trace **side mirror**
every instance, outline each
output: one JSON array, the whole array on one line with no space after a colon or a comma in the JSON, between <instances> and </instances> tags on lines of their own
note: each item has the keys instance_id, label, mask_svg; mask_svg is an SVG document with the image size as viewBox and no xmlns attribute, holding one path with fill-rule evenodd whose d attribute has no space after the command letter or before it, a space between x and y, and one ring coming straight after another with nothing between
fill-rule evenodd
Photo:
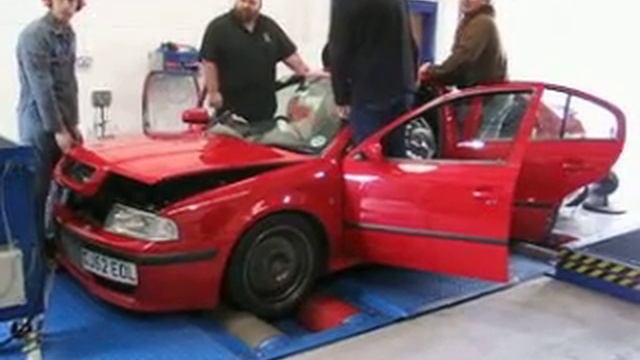
<instances>
[{"instance_id":1,"label":"side mirror","mask_svg":"<svg viewBox=\"0 0 640 360\"><path fill-rule=\"evenodd\" d=\"M384 157L382 153L382 145L378 142L373 142L375 143L368 144L355 154L356 160L363 161L367 160L370 161L383 161Z\"/></svg>"},{"instance_id":2,"label":"side mirror","mask_svg":"<svg viewBox=\"0 0 640 360\"><path fill-rule=\"evenodd\" d=\"M211 119L207 110L203 108L192 108L194 109L189 109L183 112L182 117L182 121L187 124L192 125L207 125Z\"/></svg>"}]
</instances>

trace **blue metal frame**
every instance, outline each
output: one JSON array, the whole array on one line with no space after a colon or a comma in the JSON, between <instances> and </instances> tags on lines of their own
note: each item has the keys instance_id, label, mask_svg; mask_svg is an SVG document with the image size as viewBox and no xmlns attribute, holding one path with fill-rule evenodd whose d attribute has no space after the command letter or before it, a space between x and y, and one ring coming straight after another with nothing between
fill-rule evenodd
<instances>
[{"instance_id":1,"label":"blue metal frame","mask_svg":"<svg viewBox=\"0 0 640 360\"><path fill-rule=\"evenodd\" d=\"M318 290L323 294L353 305L359 312L343 320L342 325L325 331L314 332L306 328L295 316L270 324L283 334L267 340L254 348L233 336L209 316L182 314L156 315L152 317L134 315L107 305L88 294L81 286L65 275L59 277L53 293L52 303L44 333L55 333L55 346L45 346L45 357L53 359L63 358L67 360L99 358L103 360L129 358L144 360L172 359L184 357L184 350L189 349L191 359L242 359L255 360L278 359L313 349L465 301L506 289L517 283L541 276L550 271L551 266L515 254L512 258L513 280L506 285L415 271L378 267L359 268L324 279ZM0 360L18 356L19 348L0 349ZM0 326L0 339L6 330Z\"/></svg>"},{"instance_id":2,"label":"blue metal frame","mask_svg":"<svg viewBox=\"0 0 640 360\"><path fill-rule=\"evenodd\" d=\"M23 266L27 303L23 306L4 309L0 309L0 321L6 321L30 317L40 314L44 309L44 299L43 295L46 277L46 268L43 257L42 244L38 239L35 227L35 218L33 194L33 186L35 158L35 153L31 147L19 146L0 138L0 174L7 170L4 180L0 185L4 187L4 198L0 198L7 206L7 217L13 239L23 254ZM0 246L7 245L7 239L3 230L0 234ZM0 216L0 226L5 226Z\"/></svg>"},{"instance_id":3,"label":"blue metal frame","mask_svg":"<svg viewBox=\"0 0 640 360\"><path fill-rule=\"evenodd\" d=\"M568 271L561 269L557 269L554 277L559 280L603 293L621 299L640 304L640 291L628 288L622 287L612 283L598 279L592 278L572 271Z\"/></svg>"},{"instance_id":4,"label":"blue metal frame","mask_svg":"<svg viewBox=\"0 0 640 360\"><path fill-rule=\"evenodd\" d=\"M421 15L423 19L423 40L421 45L422 51L420 55L420 62L434 62L435 58L436 32L438 8L438 3L434 1L414 0L410 0L409 3L410 9L412 13Z\"/></svg>"},{"instance_id":5,"label":"blue metal frame","mask_svg":"<svg viewBox=\"0 0 640 360\"><path fill-rule=\"evenodd\" d=\"M578 249L566 249L560 260L556 265L555 278L562 281L580 286L636 303L640 303L640 229Z\"/></svg>"}]
</instances>

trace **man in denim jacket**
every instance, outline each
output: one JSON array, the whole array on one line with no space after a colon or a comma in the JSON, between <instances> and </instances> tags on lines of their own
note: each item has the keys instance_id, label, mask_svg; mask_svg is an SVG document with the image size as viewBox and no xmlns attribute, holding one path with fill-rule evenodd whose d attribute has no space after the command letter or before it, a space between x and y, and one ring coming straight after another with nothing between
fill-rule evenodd
<instances>
[{"instance_id":1,"label":"man in denim jacket","mask_svg":"<svg viewBox=\"0 0 640 360\"><path fill-rule=\"evenodd\" d=\"M82 141L78 126L78 88L75 73L75 35L70 24L71 18L84 6L84 0L42 0L50 10L45 16L29 24L20 35L17 48L17 56L21 89L18 108L19 134L22 142L31 146L35 149L37 159L35 183L37 226L40 236L44 238L44 218L46 201L52 176L53 169L63 153Z\"/></svg>"}]
</instances>

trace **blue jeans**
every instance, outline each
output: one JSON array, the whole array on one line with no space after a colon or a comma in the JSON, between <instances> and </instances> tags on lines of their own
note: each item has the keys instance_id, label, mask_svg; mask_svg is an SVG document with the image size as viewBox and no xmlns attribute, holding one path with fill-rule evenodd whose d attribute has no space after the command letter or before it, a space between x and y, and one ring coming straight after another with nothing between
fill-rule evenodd
<instances>
[{"instance_id":1,"label":"blue jeans","mask_svg":"<svg viewBox=\"0 0 640 360\"><path fill-rule=\"evenodd\" d=\"M62 158L62 153L56 142L54 134L44 131L40 122L34 121L27 121L27 119L21 119L20 124L20 134L21 142L25 144L33 147L36 158L35 165L34 198L35 202L36 228L38 236L42 241L46 241L47 237L45 226L47 217L51 215L47 213L47 200L50 192L54 169L57 163ZM47 243L47 246L52 246L52 244ZM25 116L25 114L20 115Z\"/></svg>"},{"instance_id":2,"label":"blue jeans","mask_svg":"<svg viewBox=\"0 0 640 360\"><path fill-rule=\"evenodd\" d=\"M414 95L402 95L386 103L378 104L369 103L365 104L356 104L352 105L351 114L349 119L353 134L353 140L355 144L359 144L372 135L411 109L414 102ZM397 157L404 157L405 153L403 126L401 126L387 135L384 145L386 155Z\"/></svg>"}]
</instances>

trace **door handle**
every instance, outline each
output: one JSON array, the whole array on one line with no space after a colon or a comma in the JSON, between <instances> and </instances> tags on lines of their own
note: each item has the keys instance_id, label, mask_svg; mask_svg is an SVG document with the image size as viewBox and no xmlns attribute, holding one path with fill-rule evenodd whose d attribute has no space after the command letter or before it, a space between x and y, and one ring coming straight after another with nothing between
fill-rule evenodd
<instances>
[{"instance_id":1,"label":"door handle","mask_svg":"<svg viewBox=\"0 0 640 360\"><path fill-rule=\"evenodd\" d=\"M562 163L562 169L567 172L579 172L583 171L588 170L588 168L586 164L582 161L574 160L567 160Z\"/></svg>"},{"instance_id":2,"label":"door handle","mask_svg":"<svg viewBox=\"0 0 640 360\"><path fill-rule=\"evenodd\" d=\"M491 202L497 202L495 194L493 190L489 188L476 188L472 193L473 198L480 201Z\"/></svg>"}]
</instances>

